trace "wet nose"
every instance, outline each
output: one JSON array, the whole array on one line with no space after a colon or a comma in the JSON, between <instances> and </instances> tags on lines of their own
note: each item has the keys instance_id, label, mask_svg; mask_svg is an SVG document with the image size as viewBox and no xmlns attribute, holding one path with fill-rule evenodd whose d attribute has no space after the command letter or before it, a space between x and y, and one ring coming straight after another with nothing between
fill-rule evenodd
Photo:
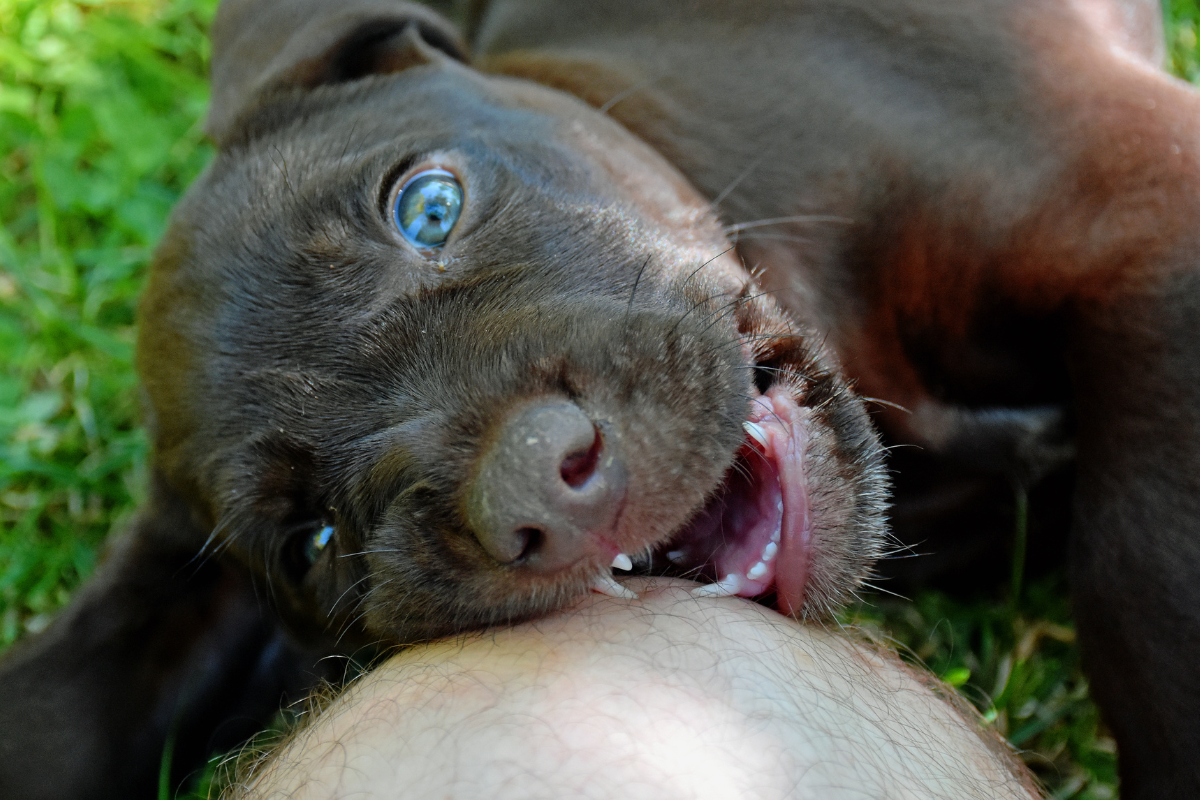
<instances>
[{"instance_id":1,"label":"wet nose","mask_svg":"<svg viewBox=\"0 0 1200 800\"><path fill-rule=\"evenodd\" d=\"M519 407L502 422L498 434L481 455L478 471L467 492L467 521L485 550L503 564L516 564L544 573L559 571L590 555L604 556L596 538L612 529L626 485L626 472L611 442L605 442L604 426L594 424L575 404L556 400Z\"/></svg>"}]
</instances>

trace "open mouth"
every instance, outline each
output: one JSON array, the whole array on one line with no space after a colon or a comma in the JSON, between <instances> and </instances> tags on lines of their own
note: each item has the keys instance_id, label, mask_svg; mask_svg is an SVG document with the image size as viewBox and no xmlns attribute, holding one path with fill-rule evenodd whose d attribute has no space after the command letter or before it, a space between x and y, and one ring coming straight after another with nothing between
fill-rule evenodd
<instances>
[{"instance_id":1,"label":"open mouth","mask_svg":"<svg viewBox=\"0 0 1200 800\"><path fill-rule=\"evenodd\" d=\"M731 465L717 482L709 471L712 489L704 500L683 508L652 536L640 537L636 516L623 528L617 523L619 545L600 535L602 562L590 561L589 583L596 592L632 599L636 595L613 578L621 572L692 579L703 584L691 592L698 597L749 597L790 616L827 617L855 596L887 542L886 516L889 485L882 446L862 402L817 333L792 321L748 283L737 301L731 332L741 345L742 365L749 370L742 437L722 438L723 446L736 448ZM677 472L667 472L671 480L644 483L667 492ZM656 501L651 491L637 501L648 507ZM670 461L663 461L658 469L670 469ZM673 498L663 498L664 510Z\"/></svg>"},{"instance_id":2,"label":"open mouth","mask_svg":"<svg viewBox=\"0 0 1200 800\"><path fill-rule=\"evenodd\" d=\"M640 556L637 563L626 554L617 554L612 568L681 576L710 582L692 591L695 596L738 596L750 598L775 598L774 606L785 614L798 614L804 605L811 560L812 516L805 470L809 410L799 404L787 386L777 384L753 398L747 420L743 424L748 435L724 481L703 509L667 542ZM619 584L606 572L597 579L593 590L614 596L633 597L633 593Z\"/></svg>"}]
</instances>

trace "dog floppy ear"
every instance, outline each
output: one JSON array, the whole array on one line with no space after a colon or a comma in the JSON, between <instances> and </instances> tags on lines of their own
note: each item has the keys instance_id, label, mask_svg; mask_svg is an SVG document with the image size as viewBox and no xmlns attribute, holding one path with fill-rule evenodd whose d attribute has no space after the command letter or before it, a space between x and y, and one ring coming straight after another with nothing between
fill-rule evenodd
<instances>
[{"instance_id":1,"label":"dog floppy ear","mask_svg":"<svg viewBox=\"0 0 1200 800\"><path fill-rule=\"evenodd\" d=\"M212 97L205 130L219 144L229 135L237 119L272 91L289 88L308 88L353 80L367 75L391 73L447 56L466 62L468 51L453 24L431 10L415 3L398 0L224 0L213 25Z\"/></svg>"}]
</instances>

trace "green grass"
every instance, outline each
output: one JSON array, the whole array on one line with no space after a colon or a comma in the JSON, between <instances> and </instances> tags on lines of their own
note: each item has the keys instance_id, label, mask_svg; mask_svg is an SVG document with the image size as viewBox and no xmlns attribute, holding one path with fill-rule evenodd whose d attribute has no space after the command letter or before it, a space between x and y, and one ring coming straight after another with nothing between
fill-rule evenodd
<instances>
[{"instance_id":1,"label":"green grass","mask_svg":"<svg viewBox=\"0 0 1200 800\"><path fill-rule=\"evenodd\" d=\"M132 364L135 308L150 252L177 197L209 158L198 123L205 107L208 46L204 34L216 3L206 0L136 0L111 4L63 1L3 0L0 4L0 294L0 347L5 363L0 384L0 646L42 626L92 568L98 548L111 529L127 517L143 492L147 439L138 425L138 400Z\"/></svg>"},{"instance_id":2,"label":"green grass","mask_svg":"<svg viewBox=\"0 0 1200 800\"><path fill-rule=\"evenodd\" d=\"M42 627L93 567L104 538L126 521L144 492L147 441L138 424L138 396L132 363L136 301L151 251L174 201L211 155L199 129L207 95L208 28L216 0L0 0L0 349L5 367L0 376L0 648ZM991 598L966 602L927 590L908 602L883 598L849 612L846 618L888 636L968 696L994 725L1019 747L1057 798L1116 797L1114 747L1088 697L1072 632L1063 579L1051 576L1026 587L1017 603L1011 600L1012 587L997 587ZM1167 31L1173 71L1200 83L1197 0L1169 0Z\"/></svg>"},{"instance_id":3,"label":"green grass","mask_svg":"<svg viewBox=\"0 0 1200 800\"><path fill-rule=\"evenodd\" d=\"M1001 590L991 597L966 601L926 589L910 600L875 597L846 613L844 619L896 644L908 660L926 666L972 701L987 721L1010 740L1054 797L1098 800L1117 797L1115 747L1087 693L1087 682L1081 671L1070 618L1065 582L1059 574L1028 585L1016 604Z\"/></svg>"}]
</instances>

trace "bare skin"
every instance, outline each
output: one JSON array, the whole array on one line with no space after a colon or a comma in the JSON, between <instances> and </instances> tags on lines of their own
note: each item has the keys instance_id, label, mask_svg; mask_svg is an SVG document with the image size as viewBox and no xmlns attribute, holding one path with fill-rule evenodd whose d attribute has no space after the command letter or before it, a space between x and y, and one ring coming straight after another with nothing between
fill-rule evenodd
<instances>
[{"instance_id":1,"label":"bare skin","mask_svg":"<svg viewBox=\"0 0 1200 800\"><path fill-rule=\"evenodd\" d=\"M623 600L593 595L568 612L514 628L405 650L352 687L306 728L268 758L244 784L240 798L530 798L824 798L1028 798L1037 796L1028 775L1007 751L891 656L737 598L691 598L693 583L630 581L640 600Z\"/></svg>"}]
</instances>

